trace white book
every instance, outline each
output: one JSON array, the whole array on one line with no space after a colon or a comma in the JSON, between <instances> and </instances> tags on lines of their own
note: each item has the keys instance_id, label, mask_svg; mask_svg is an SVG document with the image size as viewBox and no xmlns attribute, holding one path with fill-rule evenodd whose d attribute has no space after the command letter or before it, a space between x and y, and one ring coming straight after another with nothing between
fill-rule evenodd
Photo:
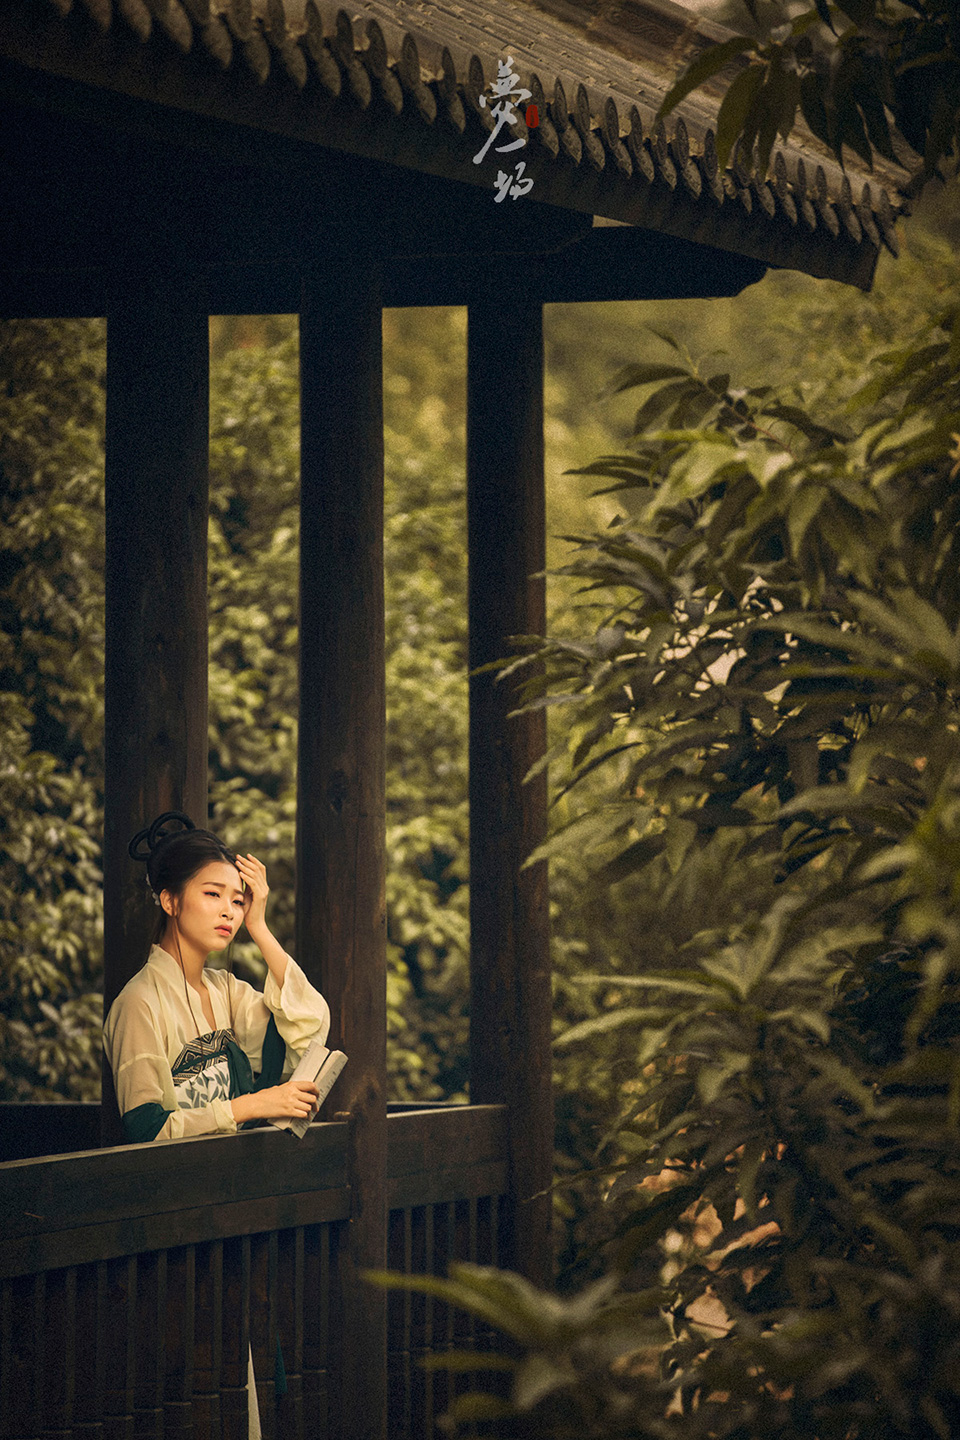
<instances>
[{"instance_id":1,"label":"white book","mask_svg":"<svg viewBox=\"0 0 960 1440\"><path fill-rule=\"evenodd\" d=\"M320 1104L324 1100L347 1062L347 1056L340 1050L331 1050L314 1040L301 1058L290 1079L313 1081L318 1088ZM277 1128L288 1130L299 1138L303 1138L310 1124L307 1119L279 1118L269 1122Z\"/></svg>"}]
</instances>

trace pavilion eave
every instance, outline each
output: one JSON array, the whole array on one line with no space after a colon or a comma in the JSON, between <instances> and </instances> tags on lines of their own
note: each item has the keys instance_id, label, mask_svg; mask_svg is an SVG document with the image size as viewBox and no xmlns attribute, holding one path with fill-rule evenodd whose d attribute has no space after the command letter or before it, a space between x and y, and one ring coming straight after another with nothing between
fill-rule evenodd
<instances>
[{"instance_id":1,"label":"pavilion eave","mask_svg":"<svg viewBox=\"0 0 960 1440\"><path fill-rule=\"evenodd\" d=\"M427 8L392 0L367 0L343 9L326 0L159 0L14 0L0 11L0 54L20 68L84 86L97 101L119 94L190 117L204 116L240 129L385 162L389 165L492 190L497 159L473 163L493 121L480 101L499 60L508 55L537 106L541 123L529 130L519 116L511 134L529 142L522 153L534 185L531 200L710 245L760 261L869 287L881 245L896 253L897 182L903 177L891 166L843 169L810 137L776 148L768 179L751 176L738 164L718 170L714 134L720 93L695 93L665 122L655 119L679 54L723 36L665 0L633 0L622 28L565 0L444 0ZM655 54L673 36L671 53Z\"/></svg>"}]
</instances>

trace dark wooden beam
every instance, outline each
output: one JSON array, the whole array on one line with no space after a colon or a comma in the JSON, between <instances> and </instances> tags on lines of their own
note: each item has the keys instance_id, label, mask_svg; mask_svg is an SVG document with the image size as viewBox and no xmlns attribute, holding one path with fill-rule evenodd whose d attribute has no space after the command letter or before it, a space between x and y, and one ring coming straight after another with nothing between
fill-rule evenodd
<instances>
[{"instance_id":1,"label":"dark wooden beam","mask_svg":"<svg viewBox=\"0 0 960 1440\"><path fill-rule=\"evenodd\" d=\"M104 949L104 1004L107 1009L128 978L144 963L155 912L144 884L144 867L128 859L130 836L164 810L181 809L202 826L207 814L207 649L208 321L180 276L153 272L117 277L109 306L106 435ZM115 1106L105 1102L103 1139L109 1144L118 1138Z\"/></svg>"},{"instance_id":2,"label":"dark wooden beam","mask_svg":"<svg viewBox=\"0 0 960 1440\"><path fill-rule=\"evenodd\" d=\"M507 1105L510 1184L507 1263L543 1284L550 1274L550 1197L553 1149L550 1037L551 996L546 865L523 869L524 861L544 836L546 825L546 776L524 785L524 776L545 748L543 712L510 719L517 697L512 682L496 683L493 674L470 675L471 1102ZM467 437L469 563L469 660L471 671L509 653L511 635L543 633L545 623L542 310L539 301L524 292L522 268L514 265L498 287L470 306L468 324Z\"/></svg>"},{"instance_id":3,"label":"dark wooden beam","mask_svg":"<svg viewBox=\"0 0 960 1440\"><path fill-rule=\"evenodd\" d=\"M451 238L452 251L413 255L383 255L383 305L392 307L469 304L474 296L489 290L504 266L523 266L526 293L544 303L713 297L734 295L762 278L767 268L760 262L704 245L633 227L600 227L589 229L553 250L493 250L485 254L457 250ZM74 269L13 269L0 273L0 318L85 316L102 314L111 274L104 268L83 267ZM295 314L300 299L300 262L207 266L202 277L204 300L210 314ZM312 237L317 252L325 247L322 230Z\"/></svg>"},{"instance_id":4,"label":"dark wooden beam","mask_svg":"<svg viewBox=\"0 0 960 1440\"><path fill-rule=\"evenodd\" d=\"M196 117L80 87L36 73L9 70L0 57L0 160L5 202L0 209L1 264L21 269L108 269L173 252L197 274L217 266L242 275L248 268L314 263L326 253L394 255L526 253L558 247L591 227L591 215L551 206L496 205L489 192L459 179L427 175L368 157L346 155L314 145L285 142L282 153L275 150L275 138L253 130L202 121L203 135L195 135ZM74 91L86 103L77 114L59 114L58 103ZM17 79L30 82L30 92L15 103ZM8 82L15 93L4 100Z\"/></svg>"},{"instance_id":5,"label":"dark wooden beam","mask_svg":"<svg viewBox=\"0 0 960 1440\"><path fill-rule=\"evenodd\" d=\"M386 1295L361 1279L365 1268L385 1268L387 1223L386 1179L385 736L381 303L375 265L358 261L352 267L338 266L305 281L301 309L301 478L300 699L297 832L297 955L329 999L333 1018L332 1039L350 1058L331 1104L351 1117L348 1164L352 1198L350 1221L339 1254L335 1376L339 1440L383 1440L386 1411Z\"/></svg>"},{"instance_id":6,"label":"dark wooden beam","mask_svg":"<svg viewBox=\"0 0 960 1440\"><path fill-rule=\"evenodd\" d=\"M385 265L385 302L397 305L468 304L496 287L498 276L505 271L522 274L524 295L540 304L580 302L714 297L735 295L761 279L768 268L759 261L703 244L632 226L596 226L556 247L476 255L392 256Z\"/></svg>"}]
</instances>

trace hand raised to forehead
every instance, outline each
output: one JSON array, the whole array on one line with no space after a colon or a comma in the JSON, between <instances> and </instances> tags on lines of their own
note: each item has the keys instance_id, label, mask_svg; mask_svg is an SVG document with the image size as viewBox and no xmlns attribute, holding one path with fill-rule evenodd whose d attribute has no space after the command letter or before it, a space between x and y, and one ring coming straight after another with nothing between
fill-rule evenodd
<instances>
[{"instance_id":1,"label":"hand raised to forehead","mask_svg":"<svg viewBox=\"0 0 960 1440\"><path fill-rule=\"evenodd\" d=\"M252 932L265 922L265 912L269 889L265 867L253 854L237 855L237 868L245 887L244 906L244 916L248 931Z\"/></svg>"}]
</instances>

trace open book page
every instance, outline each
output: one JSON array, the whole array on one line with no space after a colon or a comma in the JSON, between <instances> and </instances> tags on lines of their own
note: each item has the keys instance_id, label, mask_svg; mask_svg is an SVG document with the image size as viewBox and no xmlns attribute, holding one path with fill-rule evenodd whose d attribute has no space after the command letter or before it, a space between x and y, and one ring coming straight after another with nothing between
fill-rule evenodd
<instances>
[{"instance_id":1,"label":"open book page","mask_svg":"<svg viewBox=\"0 0 960 1440\"><path fill-rule=\"evenodd\" d=\"M331 1051L317 1041L313 1041L300 1060L290 1079L312 1081L317 1085L320 1103L325 1099L347 1062L346 1054L339 1050ZM279 1118L270 1121L276 1128L286 1129L301 1139L306 1132L310 1122L305 1119Z\"/></svg>"}]
</instances>

